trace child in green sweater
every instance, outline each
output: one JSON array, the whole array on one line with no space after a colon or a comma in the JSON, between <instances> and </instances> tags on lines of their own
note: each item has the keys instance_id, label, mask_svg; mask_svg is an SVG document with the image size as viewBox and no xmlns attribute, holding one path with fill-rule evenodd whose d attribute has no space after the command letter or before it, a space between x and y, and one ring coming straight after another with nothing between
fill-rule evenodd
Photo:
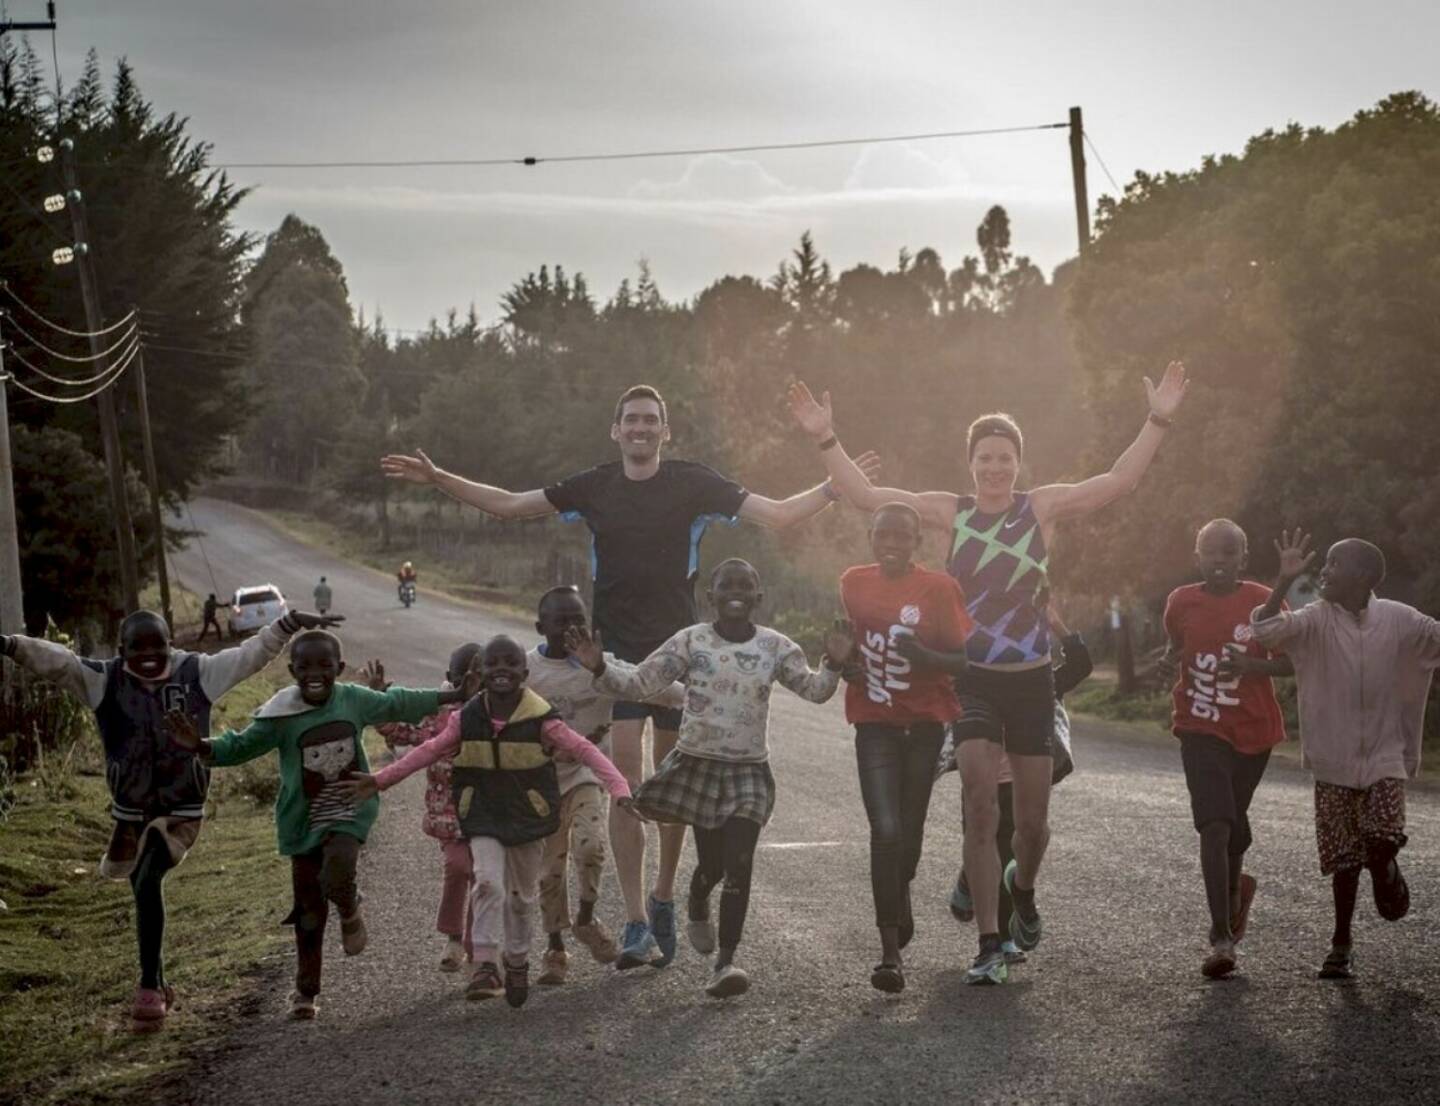
<instances>
[{"instance_id":1,"label":"child in green sweater","mask_svg":"<svg viewBox=\"0 0 1440 1106\"><path fill-rule=\"evenodd\" d=\"M174 739L216 767L234 766L278 750L281 781L275 812L279 852L291 859L294 908L286 921L295 925L298 968L289 1014L296 1019L314 1019L321 978L323 940L330 902L338 911L345 954L354 956L365 948L366 935L355 878L358 853L378 813L378 798L354 802L338 782L352 772L368 772L369 766L361 738L365 726L388 722L418 723L445 704L465 701L465 688L440 691L392 688L382 693L358 684L336 682L345 668L339 638L325 630L309 630L293 638L289 668L296 685L280 691L257 711L253 722L243 730L204 740L186 715L174 712L166 718Z\"/></svg>"}]
</instances>

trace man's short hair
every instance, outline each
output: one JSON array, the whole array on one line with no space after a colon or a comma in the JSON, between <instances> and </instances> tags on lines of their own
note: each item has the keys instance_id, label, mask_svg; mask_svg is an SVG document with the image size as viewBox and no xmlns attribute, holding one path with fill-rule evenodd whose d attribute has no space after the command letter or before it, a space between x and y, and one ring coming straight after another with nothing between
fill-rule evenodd
<instances>
[{"instance_id":1,"label":"man's short hair","mask_svg":"<svg viewBox=\"0 0 1440 1106\"><path fill-rule=\"evenodd\" d=\"M659 407L662 425L668 425L668 411L665 401L657 389L649 385L642 384L629 387L619 398L615 408L614 423L618 424L622 420L625 405L632 400L641 399L647 399L656 402Z\"/></svg>"}]
</instances>

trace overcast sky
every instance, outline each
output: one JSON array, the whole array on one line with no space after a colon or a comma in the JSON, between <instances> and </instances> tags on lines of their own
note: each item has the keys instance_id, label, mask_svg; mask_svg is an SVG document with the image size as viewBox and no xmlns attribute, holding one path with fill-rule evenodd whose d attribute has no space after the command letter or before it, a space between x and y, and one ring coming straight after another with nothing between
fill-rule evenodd
<instances>
[{"instance_id":1,"label":"overcast sky","mask_svg":"<svg viewBox=\"0 0 1440 1106\"><path fill-rule=\"evenodd\" d=\"M801 141L1052 123L1082 105L1088 134L1121 184L1136 171L1194 168L1205 154L1240 151L1249 135L1291 122L1332 127L1391 92L1413 88L1440 95L1440 5L1433 0L1394 0L1382 5L1340 0L1058 0L975 3L968 0L625 0L411 0L59 0L61 74L73 81L88 47L96 47L108 76L123 55L157 108L189 116L193 135L213 143L216 162L547 156ZM243 229L270 232L289 211L318 226L345 267L353 302L397 328L417 328L454 305L494 320L500 295L514 281L546 261L584 272L602 300L645 258L668 298L688 298L725 273L768 276L807 227L837 271L861 261L890 266L900 248L935 247L951 267L974 248L974 227L991 203L1008 207L1018 249L1049 269L1073 254L1077 237L1064 130L835 149L541 166L233 171L233 178L256 189L238 212ZM12 18L40 18L42 0L3 0ZM1114 189L1091 157L1091 197Z\"/></svg>"}]
</instances>

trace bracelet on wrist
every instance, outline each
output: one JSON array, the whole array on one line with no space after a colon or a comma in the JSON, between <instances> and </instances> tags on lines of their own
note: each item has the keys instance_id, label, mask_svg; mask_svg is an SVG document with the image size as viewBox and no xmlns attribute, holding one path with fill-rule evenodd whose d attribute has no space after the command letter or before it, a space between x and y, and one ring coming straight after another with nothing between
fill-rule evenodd
<instances>
[{"instance_id":1,"label":"bracelet on wrist","mask_svg":"<svg viewBox=\"0 0 1440 1106\"><path fill-rule=\"evenodd\" d=\"M1147 416L1147 422L1151 423L1163 429L1170 429L1173 425L1173 419L1159 415L1152 411Z\"/></svg>"},{"instance_id":2,"label":"bracelet on wrist","mask_svg":"<svg viewBox=\"0 0 1440 1106\"><path fill-rule=\"evenodd\" d=\"M823 452L835 447L839 444L837 435L832 434L817 444L818 450Z\"/></svg>"}]
</instances>

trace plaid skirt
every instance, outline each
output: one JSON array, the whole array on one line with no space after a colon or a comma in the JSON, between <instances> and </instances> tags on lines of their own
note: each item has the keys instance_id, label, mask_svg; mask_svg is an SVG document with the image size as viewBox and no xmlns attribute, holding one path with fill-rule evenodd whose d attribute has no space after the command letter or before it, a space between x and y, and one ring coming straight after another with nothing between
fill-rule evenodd
<instances>
[{"instance_id":1,"label":"plaid skirt","mask_svg":"<svg viewBox=\"0 0 1440 1106\"><path fill-rule=\"evenodd\" d=\"M680 823L707 829L718 829L729 817L743 817L766 825L772 813L775 800L774 778L767 762L736 762L692 756L675 749L666 756L653 775L638 788L634 795L635 808L645 816L661 823Z\"/></svg>"}]
</instances>

